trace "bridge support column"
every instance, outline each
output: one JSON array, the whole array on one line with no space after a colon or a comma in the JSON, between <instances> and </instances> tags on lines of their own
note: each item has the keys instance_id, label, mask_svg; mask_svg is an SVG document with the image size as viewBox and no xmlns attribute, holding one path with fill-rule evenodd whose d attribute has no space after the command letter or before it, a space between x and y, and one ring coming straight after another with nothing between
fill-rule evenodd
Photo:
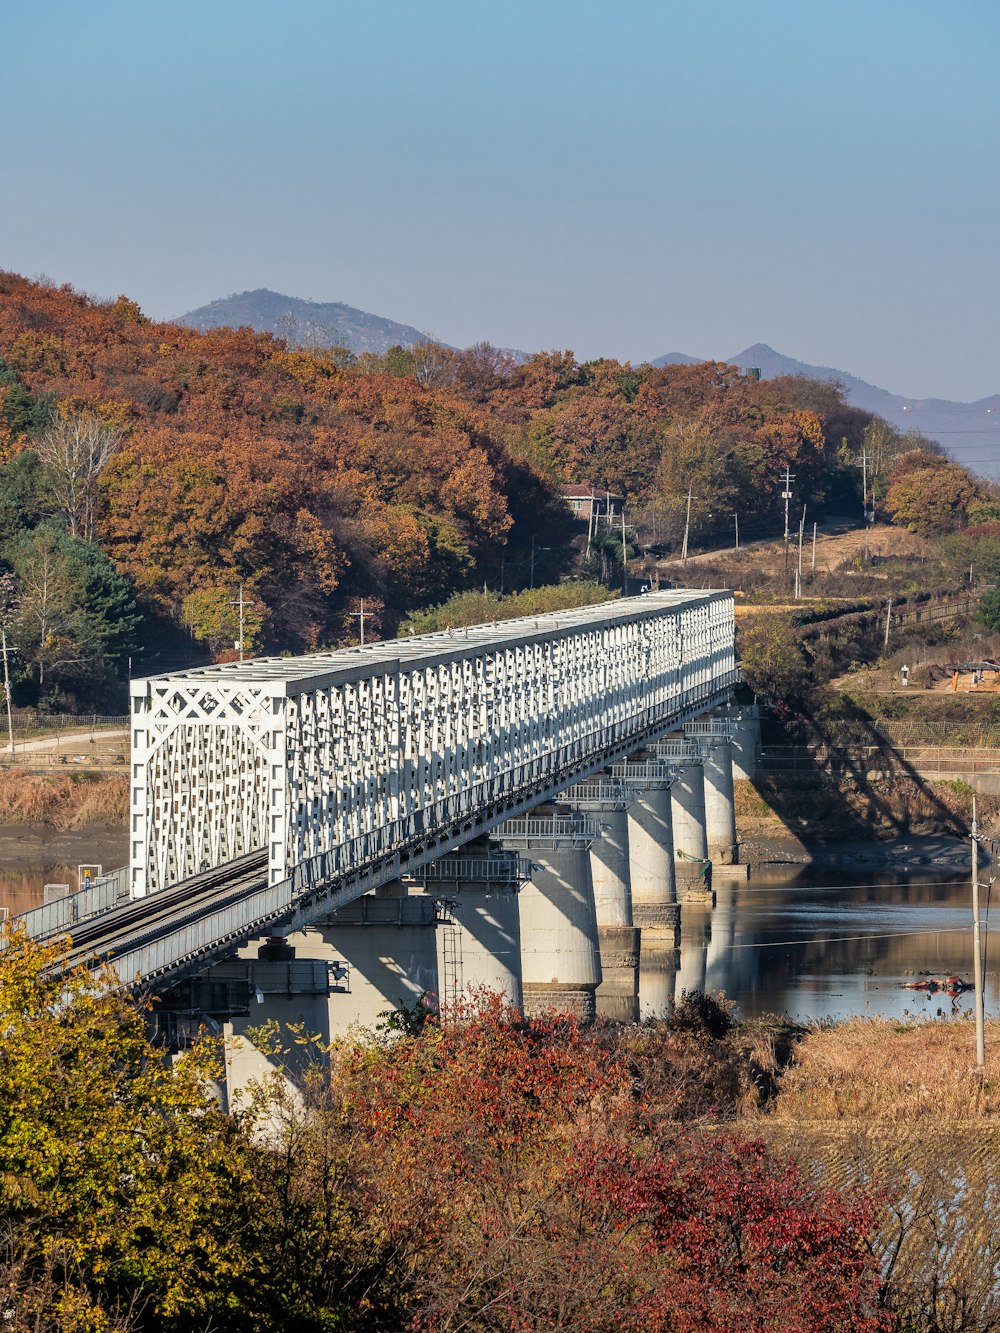
<instances>
[{"instance_id":1,"label":"bridge support column","mask_svg":"<svg viewBox=\"0 0 1000 1333\"><path fill-rule=\"evenodd\" d=\"M460 1013L463 998L484 990L499 994L518 1012L523 1008L519 891L531 874L531 863L484 840L467 846L428 865L413 878L425 894L433 896L438 904L437 957L442 1012L445 1018Z\"/></svg>"},{"instance_id":2,"label":"bridge support column","mask_svg":"<svg viewBox=\"0 0 1000 1333\"><path fill-rule=\"evenodd\" d=\"M668 739L653 746L655 753L677 767L678 777L671 789L673 834L675 858L674 865L678 899L682 902L711 900L711 863L708 853L705 800L704 752L699 743L684 739Z\"/></svg>"},{"instance_id":3,"label":"bridge support column","mask_svg":"<svg viewBox=\"0 0 1000 1333\"><path fill-rule=\"evenodd\" d=\"M735 780L752 780L757 774L759 762L760 742L760 727L759 710L756 705L728 709L724 716L730 723L731 735L733 776Z\"/></svg>"},{"instance_id":4,"label":"bridge support column","mask_svg":"<svg viewBox=\"0 0 1000 1333\"><path fill-rule=\"evenodd\" d=\"M497 840L510 849L524 852L532 864L531 881L522 888L519 899L524 1010L529 1017L553 1010L572 1012L585 1021L592 1021L596 1012L595 994L602 977L595 904L589 850L599 831L588 817L547 812L509 820L496 831Z\"/></svg>"},{"instance_id":5,"label":"bridge support column","mask_svg":"<svg viewBox=\"0 0 1000 1333\"><path fill-rule=\"evenodd\" d=\"M349 966L349 994L330 995L329 1026L330 1035L342 1035L353 1026L374 1027L384 1012L415 1004L423 995L436 1002L440 990L435 933L437 917L435 900L423 895L410 895L398 880L323 917L307 934L310 956L343 960Z\"/></svg>"},{"instance_id":6,"label":"bridge support column","mask_svg":"<svg viewBox=\"0 0 1000 1333\"><path fill-rule=\"evenodd\" d=\"M636 798L629 811L629 851L633 920L641 932L638 1002L640 1018L665 1014L673 994L674 976L679 965L680 909L677 899L674 859L671 788L679 776L676 768L660 758L643 757L613 766L613 773L633 787Z\"/></svg>"},{"instance_id":7,"label":"bridge support column","mask_svg":"<svg viewBox=\"0 0 1000 1333\"><path fill-rule=\"evenodd\" d=\"M600 834L591 848L590 857L601 958L602 980L596 995L597 1012L603 1016L628 1022L638 1021L638 990L640 935L634 924L630 864L629 811L634 801L634 792L618 777L602 777L574 785L559 797L575 811L589 815L600 824Z\"/></svg>"},{"instance_id":8,"label":"bridge support column","mask_svg":"<svg viewBox=\"0 0 1000 1333\"><path fill-rule=\"evenodd\" d=\"M734 865L738 860L738 849L734 802L733 768L729 740L712 738L708 745L703 767L704 782L707 853L712 862L723 865Z\"/></svg>"}]
</instances>

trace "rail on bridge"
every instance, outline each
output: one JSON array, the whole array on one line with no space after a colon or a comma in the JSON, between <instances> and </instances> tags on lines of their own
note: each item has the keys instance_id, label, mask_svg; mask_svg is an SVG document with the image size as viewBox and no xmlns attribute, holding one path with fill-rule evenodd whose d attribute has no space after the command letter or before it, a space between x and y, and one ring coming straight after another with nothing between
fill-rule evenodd
<instances>
[{"instance_id":1,"label":"rail on bridge","mask_svg":"<svg viewBox=\"0 0 1000 1333\"><path fill-rule=\"evenodd\" d=\"M225 931L242 933L266 919L287 918L313 893L348 900L479 835L661 736L727 698L736 681L731 592L668 590L601 605L295 658L262 658L137 680L132 688L131 896L142 898L254 852L266 853L266 881L243 903L226 907Z\"/></svg>"}]
</instances>

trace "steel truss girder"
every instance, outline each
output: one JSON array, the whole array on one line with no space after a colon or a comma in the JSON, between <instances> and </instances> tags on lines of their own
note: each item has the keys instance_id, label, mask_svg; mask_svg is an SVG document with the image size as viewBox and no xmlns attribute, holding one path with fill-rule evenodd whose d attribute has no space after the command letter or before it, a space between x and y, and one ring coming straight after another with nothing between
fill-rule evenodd
<instances>
[{"instance_id":1,"label":"steel truss girder","mask_svg":"<svg viewBox=\"0 0 1000 1333\"><path fill-rule=\"evenodd\" d=\"M379 655L336 653L314 659L290 659L284 679L278 659L264 663L255 680L253 662L159 678L133 686L132 893L138 897L249 850L267 847L272 885L293 876L301 887L387 857L453 826L482 826L481 816L529 788L553 790L600 767L602 756L620 756L629 745L662 733L666 723L715 702L734 679L732 596L727 593L650 594L583 613L543 615L532 621L442 642L440 634L404 641L396 657L384 660L395 645L379 645Z\"/></svg>"}]
</instances>

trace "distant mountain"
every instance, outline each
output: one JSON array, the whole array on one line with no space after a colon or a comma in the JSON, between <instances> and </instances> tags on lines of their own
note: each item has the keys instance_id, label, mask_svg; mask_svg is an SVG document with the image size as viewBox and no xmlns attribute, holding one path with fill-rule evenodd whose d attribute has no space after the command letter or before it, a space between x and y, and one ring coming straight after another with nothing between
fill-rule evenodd
<instances>
[{"instance_id":1,"label":"distant mountain","mask_svg":"<svg viewBox=\"0 0 1000 1333\"><path fill-rule=\"evenodd\" d=\"M288 341L307 346L343 346L356 353L368 352L380 355L395 345L408 347L429 337L416 329L338 302L320 303L288 296L266 289L258 289L219 299L176 318L175 322L203 331L217 327L249 327L261 332L269 332Z\"/></svg>"},{"instance_id":2,"label":"distant mountain","mask_svg":"<svg viewBox=\"0 0 1000 1333\"><path fill-rule=\"evenodd\" d=\"M913 399L891 393L844 371L829 367L811 365L781 354L766 344L758 343L725 360L744 369L756 365L764 378L792 375L821 380L836 380L843 383L847 399L855 406L882 416L901 431L918 430L927 437L939 441L956 460L985 475L1000 476L1000 394L969 403L937 399ZM682 354L667 354L651 362L655 366L691 363L699 359Z\"/></svg>"}]
</instances>

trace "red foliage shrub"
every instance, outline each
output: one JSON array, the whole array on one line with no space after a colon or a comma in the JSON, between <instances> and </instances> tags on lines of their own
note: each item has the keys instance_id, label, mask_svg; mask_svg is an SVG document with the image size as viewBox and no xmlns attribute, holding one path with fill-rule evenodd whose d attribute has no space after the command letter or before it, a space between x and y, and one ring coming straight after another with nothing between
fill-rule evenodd
<instances>
[{"instance_id":1,"label":"red foliage shrub","mask_svg":"<svg viewBox=\"0 0 1000 1333\"><path fill-rule=\"evenodd\" d=\"M875 1226L873 1202L865 1197L809 1190L794 1167L773 1159L762 1145L731 1135L652 1121L627 1056L603 1028L583 1030L571 1019L558 1017L525 1023L488 999L455 1028L426 1027L420 1036L338 1048L314 1130L338 1141L350 1207L370 1220L373 1244L388 1245L396 1253L413 1311L411 1328L501 1330L552 1328L633 1333L789 1329L801 1333L877 1333L890 1327L878 1306L878 1278L866 1243Z\"/></svg>"}]
</instances>

